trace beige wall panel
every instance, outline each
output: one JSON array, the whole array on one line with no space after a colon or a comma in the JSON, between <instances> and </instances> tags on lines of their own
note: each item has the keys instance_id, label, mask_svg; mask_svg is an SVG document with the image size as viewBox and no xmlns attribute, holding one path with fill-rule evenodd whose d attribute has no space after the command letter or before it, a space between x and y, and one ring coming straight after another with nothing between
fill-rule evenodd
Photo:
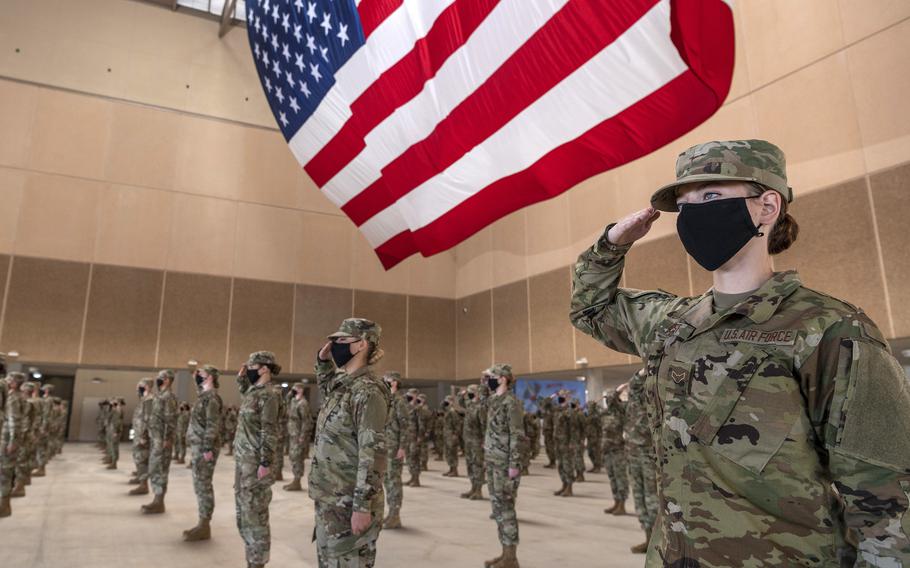
<instances>
[{"instance_id":1,"label":"beige wall panel","mask_svg":"<svg viewBox=\"0 0 910 568\"><path fill-rule=\"evenodd\" d=\"M482 372L493 363L492 340L492 294L489 290L458 299L456 303L456 373L459 378L478 378Z\"/></svg>"},{"instance_id":2,"label":"beige wall panel","mask_svg":"<svg viewBox=\"0 0 910 568\"><path fill-rule=\"evenodd\" d=\"M0 80L0 130L3 134L0 138L0 164L22 167L26 164L30 145L31 132L35 114L37 88L7 80Z\"/></svg>"},{"instance_id":3,"label":"beige wall panel","mask_svg":"<svg viewBox=\"0 0 910 568\"><path fill-rule=\"evenodd\" d=\"M129 430L133 413L137 404L137 383L143 378L153 374L147 371L128 371L97 369L79 369L76 373L74 384L72 411L70 415L69 440L94 440L98 437L92 420L93 429L88 432L82 432L81 427L83 400L87 398L102 398L121 397L125 399L127 404L124 414L124 427ZM129 456L130 446L124 443L120 446L121 454L121 463L125 463ZM100 383L93 382L94 379L101 379ZM97 408L91 409L97 416Z\"/></svg>"},{"instance_id":4,"label":"beige wall panel","mask_svg":"<svg viewBox=\"0 0 910 568\"><path fill-rule=\"evenodd\" d=\"M19 350L21 361L42 361L66 363L74 363L78 361L89 274L89 264L17 256L14 260L4 316L1 351Z\"/></svg>"},{"instance_id":5,"label":"beige wall panel","mask_svg":"<svg viewBox=\"0 0 910 568\"><path fill-rule=\"evenodd\" d=\"M353 284L357 289L393 293L401 293L408 290L409 263L414 261L409 259L397 265L389 271L384 269L374 251L361 233L357 230L353 237L354 244L353 271Z\"/></svg>"},{"instance_id":6,"label":"beige wall panel","mask_svg":"<svg viewBox=\"0 0 910 568\"><path fill-rule=\"evenodd\" d=\"M741 28L745 36L745 46L752 88L756 89L782 76L835 51L843 46L843 35L841 29L841 18L838 3L828 0L804 0L800 2L792 2L788 0L761 0L741 3L737 10L742 20Z\"/></svg>"},{"instance_id":7,"label":"beige wall panel","mask_svg":"<svg viewBox=\"0 0 910 568\"><path fill-rule=\"evenodd\" d=\"M531 350L532 372L562 369L570 369L574 367L574 328L569 321L569 315L571 292L571 277L568 267L534 276L529 279Z\"/></svg>"},{"instance_id":8,"label":"beige wall panel","mask_svg":"<svg viewBox=\"0 0 910 568\"><path fill-rule=\"evenodd\" d=\"M872 172L905 162L910 156L910 115L907 94L910 90L910 19L849 48L847 52L860 129L864 146L867 169ZM910 2L902 2L903 6L910 12ZM876 13L876 10L866 9L866 13Z\"/></svg>"},{"instance_id":9,"label":"beige wall panel","mask_svg":"<svg viewBox=\"0 0 910 568\"><path fill-rule=\"evenodd\" d=\"M866 311L886 334L889 328L889 320L885 305L881 267L875 247L872 216L865 179L858 179L799 198L793 202L792 214L800 225L800 233L797 241L791 249L775 257L775 270L797 269L806 286L849 302Z\"/></svg>"},{"instance_id":10,"label":"beige wall panel","mask_svg":"<svg viewBox=\"0 0 910 568\"><path fill-rule=\"evenodd\" d=\"M908 201L908 188L910 188L910 163L872 176L870 180L886 276L895 336L900 337L910 336L910 251L907 227L907 223L910 218L910 201Z\"/></svg>"},{"instance_id":11,"label":"beige wall panel","mask_svg":"<svg viewBox=\"0 0 910 568\"><path fill-rule=\"evenodd\" d=\"M244 165L239 196L241 200L285 207L296 207L298 200L298 187L301 168L280 132L258 128L244 128Z\"/></svg>"},{"instance_id":12,"label":"beige wall panel","mask_svg":"<svg viewBox=\"0 0 910 568\"><path fill-rule=\"evenodd\" d=\"M348 218L315 213L302 212L296 240L298 252L293 264L297 270L294 281L303 283L348 288L352 287L353 244L355 228Z\"/></svg>"},{"instance_id":13,"label":"beige wall panel","mask_svg":"<svg viewBox=\"0 0 910 568\"><path fill-rule=\"evenodd\" d=\"M21 205L28 174L24 171L0 167L0 202L2 206L0 210L0 252L14 253L15 240Z\"/></svg>"},{"instance_id":14,"label":"beige wall panel","mask_svg":"<svg viewBox=\"0 0 910 568\"><path fill-rule=\"evenodd\" d=\"M0 21L0 73L5 77L27 80L38 83L51 83L54 79L56 70L53 64L53 59L55 55L56 43L49 41L42 41L42 36L36 34L33 27L27 27L23 25L22 20L12 16L6 10L3 17ZM18 4L38 5L47 3L32 2L25 0L16 0ZM48 18L58 18L55 14ZM5 2L4 9L9 4Z\"/></svg>"},{"instance_id":15,"label":"beige wall panel","mask_svg":"<svg viewBox=\"0 0 910 568\"><path fill-rule=\"evenodd\" d=\"M292 322L294 285L243 279L234 279L228 360L227 369L239 369L246 361L250 353L260 350L274 351L280 365L286 369L291 368L290 353L292 338Z\"/></svg>"},{"instance_id":16,"label":"beige wall panel","mask_svg":"<svg viewBox=\"0 0 910 568\"><path fill-rule=\"evenodd\" d=\"M174 197L173 209L174 213L170 234L170 241L168 257L168 269L177 271L224 275L231 275L233 271L235 250L235 235L239 221L237 215L237 202L177 193Z\"/></svg>"},{"instance_id":17,"label":"beige wall panel","mask_svg":"<svg viewBox=\"0 0 910 568\"><path fill-rule=\"evenodd\" d=\"M408 319L408 378L447 380L455 379L456 311L454 299L409 296Z\"/></svg>"},{"instance_id":18,"label":"beige wall panel","mask_svg":"<svg viewBox=\"0 0 910 568\"><path fill-rule=\"evenodd\" d=\"M177 159L175 188L185 192L208 195L231 199L239 199L244 182L248 159L245 155L246 127L221 121L198 117L184 116L181 122L181 131L175 143L177 147Z\"/></svg>"},{"instance_id":19,"label":"beige wall panel","mask_svg":"<svg viewBox=\"0 0 910 568\"><path fill-rule=\"evenodd\" d=\"M191 88L187 90L186 111L227 119L248 121L256 116L258 110L255 104L250 103L250 97L262 98L261 88L244 74L238 70L227 70L192 64L183 63L190 69L190 82Z\"/></svg>"},{"instance_id":20,"label":"beige wall panel","mask_svg":"<svg viewBox=\"0 0 910 568\"><path fill-rule=\"evenodd\" d=\"M296 285L296 291L294 331L294 365L293 372L310 374L314 372L315 356L325 343L328 335L336 331L342 320L351 317L353 312L353 293L351 289L345 289L306 285Z\"/></svg>"},{"instance_id":21,"label":"beige wall panel","mask_svg":"<svg viewBox=\"0 0 910 568\"><path fill-rule=\"evenodd\" d=\"M247 276L254 276L258 279L288 282L294 282L297 276L298 252L296 246L301 223L300 212L288 209L249 204L241 202L238 206L238 222L236 228L236 248L234 266L234 275L238 277Z\"/></svg>"},{"instance_id":22,"label":"beige wall panel","mask_svg":"<svg viewBox=\"0 0 910 568\"><path fill-rule=\"evenodd\" d=\"M378 372L383 372L387 370L395 370L401 372L403 376L407 376L406 364L407 356L407 295L355 290L354 295L354 316L370 319L379 324L382 330L381 339L381 345L385 353L384 357L375 367Z\"/></svg>"},{"instance_id":23,"label":"beige wall panel","mask_svg":"<svg viewBox=\"0 0 910 568\"><path fill-rule=\"evenodd\" d=\"M36 170L99 179L103 176L110 134L112 115L110 102L99 98L40 88L36 95L35 119L33 125L28 166Z\"/></svg>"},{"instance_id":24,"label":"beige wall panel","mask_svg":"<svg viewBox=\"0 0 910 568\"><path fill-rule=\"evenodd\" d=\"M184 367L190 359L195 359L202 365L210 363L227 373L233 373L235 369L224 370L227 344L228 319L230 308L231 282L230 278L175 272L168 272L166 276L159 342L157 366Z\"/></svg>"},{"instance_id":25,"label":"beige wall panel","mask_svg":"<svg viewBox=\"0 0 910 568\"><path fill-rule=\"evenodd\" d=\"M6 292L6 287L9 271L9 265L11 261L11 257L4 254L0 254L0 322L2 322L3 316L3 304ZM2 341L2 328L0 328L0 341ZM453 345L454 347L454 340Z\"/></svg>"},{"instance_id":26,"label":"beige wall panel","mask_svg":"<svg viewBox=\"0 0 910 568\"><path fill-rule=\"evenodd\" d=\"M867 0L839 0L845 43L849 44L857 41L910 17L910 4L904 0L877 0L871 3Z\"/></svg>"},{"instance_id":27,"label":"beige wall panel","mask_svg":"<svg viewBox=\"0 0 910 568\"><path fill-rule=\"evenodd\" d=\"M299 168L297 180L297 196L296 207L304 210L323 213L335 216L344 216L339 208L335 206L315 184L309 177L302 168Z\"/></svg>"},{"instance_id":28,"label":"beige wall panel","mask_svg":"<svg viewBox=\"0 0 910 568\"><path fill-rule=\"evenodd\" d=\"M125 266L165 269L167 262L170 229L173 216L172 208L175 194L168 191L129 186L114 185L104 191L100 200L97 233L94 256L95 262Z\"/></svg>"},{"instance_id":29,"label":"beige wall panel","mask_svg":"<svg viewBox=\"0 0 910 568\"><path fill-rule=\"evenodd\" d=\"M780 80L758 91L753 95L758 118L759 135L783 148L787 158L788 181L799 196L801 191L823 187L862 175L865 171L862 149L846 54L840 52Z\"/></svg>"},{"instance_id":30,"label":"beige wall panel","mask_svg":"<svg viewBox=\"0 0 910 568\"><path fill-rule=\"evenodd\" d=\"M570 239L574 257L571 262L573 264L580 253L592 245L600 236L607 225L619 219L619 211L625 207L622 203L625 199L621 188L617 185L618 175L613 170L588 179L572 188L567 194L569 199Z\"/></svg>"},{"instance_id":31,"label":"beige wall panel","mask_svg":"<svg viewBox=\"0 0 910 568\"><path fill-rule=\"evenodd\" d=\"M751 91L750 77L748 71L748 65L745 47L746 43L743 18L740 12L740 3L737 2L732 5L734 16L734 25L735 51L734 72L729 94L728 95L728 100L732 100L746 94Z\"/></svg>"},{"instance_id":32,"label":"beige wall panel","mask_svg":"<svg viewBox=\"0 0 910 568\"><path fill-rule=\"evenodd\" d=\"M527 263L528 257L527 244L529 236L526 231L526 210L522 209L503 218L491 225L492 245L493 285L498 286L525 279L527 275Z\"/></svg>"},{"instance_id":33,"label":"beige wall panel","mask_svg":"<svg viewBox=\"0 0 910 568\"><path fill-rule=\"evenodd\" d=\"M88 93L118 98L123 96L123 79L131 64L130 53L124 49L117 49L97 41L91 35L79 37L71 33L70 37L59 37L54 43L54 57L50 63L54 73L52 85Z\"/></svg>"},{"instance_id":34,"label":"beige wall panel","mask_svg":"<svg viewBox=\"0 0 910 568\"><path fill-rule=\"evenodd\" d=\"M633 359L637 359L637 355L631 358L629 355L610 349L587 335L575 329L575 355L577 359L584 358L588 358L588 367L594 368L603 366L624 365L629 364ZM566 368L575 368L574 364Z\"/></svg>"},{"instance_id":35,"label":"beige wall panel","mask_svg":"<svg viewBox=\"0 0 910 568\"><path fill-rule=\"evenodd\" d=\"M187 98L192 89L191 78L191 70L182 59L167 56L159 51L150 53L133 50L130 54L130 65L123 73L122 90L124 98L131 100L172 109L185 110Z\"/></svg>"},{"instance_id":36,"label":"beige wall panel","mask_svg":"<svg viewBox=\"0 0 910 568\"><path fill-rule=\"evenodd\" d=\"M690 292L688 271L685 250L677 237L669 236L656 240L638 243L630 250L626 257L624 285L628 288L646 290L661 289L679 296L688 296Z\"/></svg>"},{"instance_id":37,"label":"beige wall panel","mask_svg":"<svg viewBox=\"0 0 910 568\"><path fill-rule=\"evenodd\" d=\"M528 275L540 274L567 265L575 261L578 253L570 243L569 214L569 197L565 193L527 208L528 260Z\"/></svg>"},{"instance_id":38,"label":"beige wall panel","mask_svg":"<svg viewBox=\"0 0 910 568\"><path fill-rule=\"evenodd\" d=\"M409 287L407 292L411 295L415 295L454 299L456 282L455 255L454 251L448 250L427 258L422 256L414 255L409 265Z\"/></svg>"},{"instance_id":39,"label":"beige wall panel","mask_svg":"<svg viewBox=\"0 0 910 568\"><path fill-rule=\"evenodd\" d=\"M169 189L173 187L176 167L178 146L174 143L178 136L183 115L169 111L149 108L123 103L110 103L112 108L111 142L106 161L105 176L107 180L118 183Z\"/></svg>"},{"instance_id":40,"label":"beige wall panel","mask_svg":"<svg viewBox=\"0 0 910 568\"><path fill-rule=\"evenodd\" d=\"M493 263L492 240L492 228L487 227L460 243L455 249L456 271L456 297L460 298L493 288Z\"/></svg>"},{"instance_id":41,"label":"beige wall panel","mask_svg":"<svg viewBox=\"0 0 910 568\"><path fill-rule=\"evenodd\" d=\"M516 375L530 372L530 351L528 289L528 284L526 278L516 282L492 289L493 315L493 335L495 359L497 363L508 363L512 365L513 371Z\"/></svg>"},{"instance_id":42,"label":"beige wall panel","mask_svg":"<svg viewBox=\"0 0 910 568\"><path fill-rule=\"evenodd\" d=\"M98 204L106 184L69 177L39 174L30 174L23 197L17 229L15 248L17 254L90 262L93 258L97 228Z\"/></svg>"},{"instance_id":43,"label":"beige wall panel","mask_svg":"<svg viewBox=\"0 0 910 568\"><path fill-rule=\"evenodd\" d=\"M85 328L82 362L90 364L144 366L154 366L162 295L163 275L162 271L102 265L94 265Z\"/></svg>"}]
</instances>

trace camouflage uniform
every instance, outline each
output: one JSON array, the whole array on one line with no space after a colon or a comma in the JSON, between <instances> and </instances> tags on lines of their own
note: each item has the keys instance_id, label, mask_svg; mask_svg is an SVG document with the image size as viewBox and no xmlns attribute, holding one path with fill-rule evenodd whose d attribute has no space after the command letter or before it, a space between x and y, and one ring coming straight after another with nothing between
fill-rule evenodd
<instances>
[{"instance_id":1,"label":"camouflage uniform","mask_svg":"<svg viewBox=\"0 0 910 568\"><path fill-rule=\"evenodd\" d=\"M99 412L96 417L97 437L99 448L106 449L106 433L105 431L108 418L108 414L110 409L109 405L109 401L105 400L99 402Z\"/></svg>"},{"instance_id":2,"label":"camouflage uniform","mask_svg":"<svg viewBox=\"0 0 910 568\"><path fill-rule=\"evenodd\" d=\"M151 410L148 416L146 425L148 430L150 441L149 466L149 483L156 497L166 494L170 467L171 451L176 435L178 401L171 388L158 392L152 400ZM162 371L158 377L162 377L169 374L173 377L173 371Z\"/></svg>"},{"instance_id":3,"label":"camouflage uniform","mask_svg":"<svg viewBox=\"0 0 910 568\"><path fill-rule=\"evenodd\" d=\"M268 468L272 465L278 442L278 419L280 394L270 382L258 385L251 382L245 374L237 377L241 400L233 449L235 461L235 479L234 483L236 522L245 546L246 563L253 565L265 565L270 559L270 538L269 507L272 496L271 486L275 482L272 471L262 479L258 479L258 467L262 466ZM277 375L280 369L272 352L260 351L250 355L247 366L256 364L273 367L272 375Z\"/></svg>"},{"instance_id":4,"label":"camouflage uniform","mask_svg":"<svg viewBox=\"0 0 910 568\"><path fill-rule=\"evenodd\" d=\"M442 432L442 420L429 408L426 395L420 392L417 396L420 403L418 407L418 412L426 426L426 434L420 439L420 467L421 471L428 471L428 466L430 436L433 435L434 444L441 448L443 447Z\"/></svg>"},{"instance_id":5,"label":"camouflage uniform","mask_svg":"<svg viewBox=\"0 0 910 568\"><path fill-rule=\"evenodd\" d=\"M283 480L283 470L286 444L288 439L287 429L288 423L288 403L285 396L279 396L278 427L278 438L275 450L277 451L273 462L274 474L275 481Z\"/></svg>"},{"instance_id":6,"label":"camouflage uniform","mask_svg":"<svg viewBox=\"0 0 910 568\"><path fill-rule=\"evenodd\" d=\"M190 418L190 409L188 405L184 404L180 404L178 410L176 425L175 440L173 451L173 457L177 463L184 463L187 449L187 430Z\"/></svg>"},{"instance_id":7,"label":"camouflage uniform","mask_svg":"<svg viewBox=\"0 0 910 568\"><path fill-rule=\"evenodd\" d=\"M457 477L457 473L460 433L463 427L463 417L459 414L458 409L455 403L455 397L448 395L444 401L449 404L444 405L444 415L441 421L443 424L443 436L445 452L445 457L449 470L444 476Z\"/></svg>"},{"instance_id":8,"label":"camouflage uniform","mask_svg":"<svg viewBox=\"0 0 910 568\"><path fill-rule=\"evenodd\" d=\"M525 416L525 427L530 443L530 459L536 459L540 452L540 436L541 432L540 417L535 413L527 413Z\"/></svg>"},{"instance_id":9,"label":"camouflage uniform","mask_svg":"<svg viewBox=\"0 0 910 568\"><path fill-rule=\"evenodd\" d=\"M152 410L154 397L151 379L143 379L138 385L146 388L134 411L132 425L133 431L132 455L136 469L135 482L140 483L147 483L150 447L150 439L148 431L147 422Z\"/></svg>"},{"instance_id":10,"label":"camouflage uniform","mask_svg":"<svg viewBox=\"0 0 910 568\"><path fill-rule=\"evenodd\" d=\"M573 424L572 412L566 399L568 393L562 392L558 394L566 401L554 407L554 442L557 454L557 460L559 476L562 483L562 489L556 493L561 496L574 482L577 471L575 463L576 459L576 446L578 442Z\"/></svg>"},{"instance_id":11,"label":"camouflage uniform","mask_svg":"<svg viewBox=\"0 0 910 568\"><path fill-rule=\"evenodd\" d=\"M445 413L443 409L438 409L434 412L431 410L427 417L429 426L428 431L431 435L433 443L433 448L437 461L441 461L445 459L445 425L444 423ZM428 468L422 463L422 471ZM424 405L426 403L424 398Z\"/></svg>"},{"instance_id":12,"label":"camouflage uniform","mask_svg":"<svg viewBox=\"0 0 910 568\"><path fill-rule=\"evenodd\" d=\"M547 398L542 400L541 407L543 415L543 425L542 427L544 439L544 447L548 460L548 464L544 468L555 468L557 459L557 450L555 436L555 419L557 411L551 399Z\"/></svg>"},{"instance_id":13,"label":"camouflage uniform","mask_svg":"<svg viewBox=\"0 0 910 568\"><path fill-rule=\"evenodd\" d=\"M18 451L7 452L10 446L17 447L22 445L25 435L25 418L28 408L28 404L21 390L21 386L25 381L25 375L21 373L10 373L4 382L0 383L0 402L4 403L0 412L2 419L0 423L0 509L6 517L10 512L10 498L12 494L14 481L19 485L20 479L16 477ZM14 384L17 388L13 389Z\"/></svg>"},{"instance_id":14,"label":"camouflage uniform","mask_svg":"<svg viewBox=\"0 0 910 568\"><path fill-rule=\"evenodd\" d=\"M36 421L36 406L33 401L32 394L36 389L35 383L25 382L20 388L25 404L25 408L22 418L22 437L17 454L17 458L15 474L16 478L16 486L11 496L16 497L25 496L25 486L30 484L34 453L34 428Z\"/></svg>"},{"instance_id":15,"label":"camouflage uniform","mask_svg":"<svg viewBox=\"0 0 910 568\"><path fill-rule=\"evenodd\" d=\"M511 559L514 560L514 548L519 544L519 530L515 507L520 480L520 475L510 479L509 470L520 472L522 445L526 444L522 403L515 396L511 388L501 395L492 394L488 400L486 429L484 443L484 456L488 489L492 507L493 516L497 523L499 539L505 555L498 560L503 561L507 555L507 549L511 549ZM498 364L485 371L485 376L507 377L512 382L511 366L504 364Z\"/></svg>"},{"instance_id":16,"label":"camouflage uniform","mask_svg":"<svg viewBox=\"0 0 910 568\"><path fill-rule=\"evenodd\" d=\"M656 517L658 508L656 472L657 462L647 411L647 402L644 390L644 377L636 373L629 382L629 397L625 411L625 423L626 445L630 468L629 468L636 513L642 528L649 536Z\"/></svg>"},{"instance_id":17,"label":"camouflage uniform","mask_svg":"<svg viewBox=\"0 0 910 568\"><path fill-rule=\"evenodd\" d=\"M471 489L460 496L471 499L482 499L482 488L485 481L483 444L485 440L485 435L487 415L485 401L481 400L479 386L471 385L468 389L467 405L463 428L463 435L465 442L465 458L468 476L471 483Z\"/></svg>"},{"instance_id":18,"label":"camouflage uniform","mask_svg":"<svg viewBox=\"0 0 910 568\"><path fill-rule=\"evenodd\" d=\"M38 477L45 476L45 467L50 458L50 434L52 427L52 406L51 401L47 394L53 387L52 385L44 385L39 391L39 396L36 400L37 420L36 430L35 453L35 458L37 470L32 474Z\"/></svg>"},{"instance_id":19,"label":"camouflage uniform","mask_svg":"<svg viewBox=\"0 0 910 568\"><path fill-rule=\"evenodd\" d=\"M385 428L385 439L387 451L388 467L385 477L384 485L389 511L384 527L389 528L389 520L399 520L394 517L399 516L403 501L402 477L403 461L397 457L400 450L404 450L407 455L411 423L409 406L399 391L392 394L388 417ZM400 377L398 373L391 372L385 375L386 379L397 380L400 386Z\"/></svg>"},{"instance_id":20,"label":"camouflage uniform","mask_svg":"<svg viewBox=\"0 0 910 568\"><path fill-rule=\"evenodd\" d=\"M601 418L601 411L599 405L594 401L587 403L587 410L585 422L585 431L587 442L587 455L592 464L591 473L598 473L602 471L603 467L603 452Z\"/></svg>"},{"instance_id":21,"label":"camouflage uniform","mask_svg":"<svg viewBox=\"0 0 910 568\"><path fill-rule=\"evenodd\" d=\"M585 462L584 458L585 452L586 422L586 418L579 402L578 399L573 398L570 404L570 408L573 421L574 437L576 441L575 450L575 462L576 472L575 481L580 482L585 481L584 475L585 471Z\"/></svg>"},{"instance_id":22,"label":"camouflage uniform","mask_svg":"<svg viewBox=\"0 0 910 568\"><path fill-rule=\"evenodd\" d=\"M112 405L112 407L106 428L108 454L111 460L111 463L108 468L111 469L116 469L117 462L119 461L119 447L123 429L123 409L116 400Z\"/></svg>"},{"instance_id":23,"label":"camouflage uniform","mask_svg":"<svg viewBox=\"0 0 910 568\"><path fill-rule=\"evenodd\" d=\"M316 438L309 479L309 496L314 500L316 523L314 531L320 568L372 567L375 561L376 544L382 525L384 506L383 480L386 469L385 429L391 398L388 388L374 373L369 364L349 374L336 366L332 360L325 361L317 358L316 369L317 378L324 400L317 419ZM378 353L381 329L373 321L357 318L343 320L338 332L329 338L350 337L367 340ZM371 522L363 533L355 536L350 529L354 512L370 514Z\"/></svg>"},{"instance_id":24,"label":"camouflage uniform","mask_svg":"<svg viewBox=\"0 0 910 568\"><path fill-rule=\"evenodd\" d=\"M295 395L290 401L288 408L288 420L287 427L290 445L289 459L294 480L298 482L304 474L304 464L309 453L311 429L311 411L308 400L302 396L298 399Z\"/></svg>"},{"instance_id":25,"label":"camouflage uniform","mask_svg":"<svg viewBox=\"0 0 910 568\"><path fill-rule=\"evenodd\" d=\"M803 286L796 272L777 273L737 305L715 311L713 290L696 297L677 297L662 291L645 292L619 288L627 247L610 244L606 233L577 260L571 316L574 325L612 349L644 358L648 375L645 388L653 403L651 421L657 447L660 509L647 557L647 566L910 566L910 542L906 527L910 473L910 395L905 374L876 326L861 309ZM776 147L763 141L713 142L687 150L676 165L679 179L753 179L787 195L783 155ZM652 202L662 209L671 204L657 194Z\"/></svg>"},{"instance_id":26,"label":"camouflage uniform","mask_svg":"<svg viewBox=\"0 0 910 568\"><path fill-rule=\"evenodd\" d=\"M414 485L419 486L419 479L421 471L421 452L423 445L423 441L428 434L427 428L429 427L427 416L426 409L422 406L416 389L410 389L406 396L411 398L410 406L410 436L409 445L406 458L410 475L410 479L407 485Z\"/></svg>"},{"instance_id":27,"label":"camouflage uniform","mask_svg":"<svg viewBox=\"0 0 910 568\"><path fill-rule=\"evenodd\" d=\"M629 491L628 470L628 459L623 438L625 421L625 407L615 390L611 390L605 397L607 406L602 413L602 437L604 464L609 477L613 499L618 503L623 503L627 500Z\"/></svg>"},{"instance_id":28,"label":"camouflage uniform","mask_svg":"<svg viewBox=\"0 0 910 568\"><path fill-rule=\"evenodd\" d=\"M233 446L236 433L238 416L238 409L232 406L225 411L223 423L223 438L227 448L227 455L233 455Z\"/></svg>"},{"instance_id":29,"label":"camouflage uniform","mask_svg":"<svg viewBox=\"0 0 910 568\"><path fill-rule=\"evenodd\" d=\"M213 483L213 477L221 447L221 418L223 410L223 402L217 391L217 387L200 393L189 414L187 440L190 447L190 455L193 479L193 487L196 494L199 518L203 520L210 520L215 506ZM204 368L209 375L220 376L220 371L207 364ZM212 452L212 461L206 461L204 454Z\"/></svg>"}]
</instances>

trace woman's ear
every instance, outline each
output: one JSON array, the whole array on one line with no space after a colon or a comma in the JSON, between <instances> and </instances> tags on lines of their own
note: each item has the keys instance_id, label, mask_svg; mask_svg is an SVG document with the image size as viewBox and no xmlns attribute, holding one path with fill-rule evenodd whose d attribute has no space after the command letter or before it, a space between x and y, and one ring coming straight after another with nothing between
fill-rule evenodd
<instances>
[{"instance_id":1,"label":"woman's ear","mask_svg":"<svg viewBox=\"0 0 910 568\"><path fill-rule=\"evenodd\" d=\"M781 209L781 195L777 192L772 190L768 190L761 195L759 200L762 206L761 215L762 218L767 220L776 219Z\"/></svg>"}]
</instances>

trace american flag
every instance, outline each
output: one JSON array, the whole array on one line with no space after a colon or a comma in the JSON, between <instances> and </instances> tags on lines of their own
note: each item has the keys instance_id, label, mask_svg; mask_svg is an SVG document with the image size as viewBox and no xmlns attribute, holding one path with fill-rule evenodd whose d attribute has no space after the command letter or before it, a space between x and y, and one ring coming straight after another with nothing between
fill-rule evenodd
<instances>
[{"instance_id":1,"label":"american flag","mask_svg":"<svg viewBox=\"0 0 910 568\"><path fill-rule=\"evenodd\" d=\"M712 115L726 99L733 71L733 22L730 7L721 0L246 0L247 26L253 56L268 102L295 157L322 191L358 226L387 269L418 251L426 257L452 247L487 225L520 208L556 196L589 177L643 156L684 134Z\"/></svg>"}]
</instances>

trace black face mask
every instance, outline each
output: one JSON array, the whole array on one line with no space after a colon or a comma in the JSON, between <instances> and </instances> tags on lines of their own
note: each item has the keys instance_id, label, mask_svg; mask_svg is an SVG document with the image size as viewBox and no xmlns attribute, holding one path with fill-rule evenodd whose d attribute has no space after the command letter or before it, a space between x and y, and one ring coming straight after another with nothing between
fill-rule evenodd
<instances>
[{"instance_id":1,"label":"black face mask","mask_svg":"<svg viewBox=\"0 0 910 568\"><path fill-rule=\"evenodd\" d=\"M331 351L332 357L337 367L342 367L348 363L355 355L351 352L350 344L334 342L331 345Z\"/></svg>"},{"instance_id":2,"label":"black face mask","mask_svg":"<svg viewBox=\"0 0 910 568\"><path fill-rule=\"evenodd\" d=\"M246 373L247 379L253 383L258 381L260 377L259 373L259 369L247 369Z\"/></svg>"},{"instance_id":3,"label":"black face mask","mask_svg":"<svg viewBox=\"0 0 910 568\"><path fill-rule=\"evenodd\" d=\"M563 404L565 403L565 398L563 397L558 397L557 400L558 404L562 405Z\"/></svg>"},{"instance_id":4,"label":"black face mask","mask_svg":"<svg viewBox=\"0 0 910 568\"><path fill-rule=\"evenodd\" d=\"M413 401L413 397L409 395L405 397L408 403L411 403Z\"/></svg>"},{"instance_id":5,"label":"black face mask","mask_svg":"<svg viewBox=\"0 0 910 568\"><path fill-rule=\"evenodd\" d=\"M205 380L205 378L198 374L195 375L195 380L197 387L201 388Z\"/></svg>"},{"instance_id":6,"label":"black face mask","mask_svg":"<svg viewBox=\"0 0 910 568\"><path fill-rule=\"evenodd\" d=\"M473 400L475 398L475 394L474 393L470 393L467 395L468 399Z\"/></svg>"},{"instance_id":7,"label":"black face mask","mask_svg":"<svg viewBox=\"0 0 910 568\"><path fill-rule=\"evenodd\" d=\"M160 390L161 389L164 383L164 379L162 378L157 378L156 381L157 386Z\"/></svg>"},{"instance_id":8,"label":"black face mask","mask_svg":"<svg viewBox=\"0 0 910 568\"><path fill-rule=\"evenodd\" d=\"M698 264L709 271L715 271L736 255L752 238L764 235L752 223L752 219L745 201L756 197L722 199L699 204L683 204L677 219L677 231L686 250Z\"/></svg>"},{"instance_id":9,"label":"black face mask","mask_svg":"<svg viewBox=\"0 0 910 568\"><path fill-rule=\"evenodd\" d=\"M496 391L499 387L499 378L497 377L490 377L486 379L486 380L488 388L492 391Z\"/></svg>"},{"instance_id":10,"label":"black face mask","mask_svg":"<svg viewBox=\"0 0 910 568\"><path fill-rule=\"evenodd\" d=\"M450 403L448 402L444 402L443 405L443 407L447 407L446 408L450 406Z\"/></svg>"},{"instance_id":11,"label":"black face mask","mask_svg":"<svg viewBox=\"0 0 910 568\"><path fill-rule=\"evenodd\" d=\"M577 405L573 403L571 403L570 406L572 409L576 409L577 407Z\"/></svg>"},{"instance_id":12,"label":"black face mask","mask_svg":"<svg viewBox=\"0 0 910 568\"><path fill-rule=\"evenodd\" d=\"M145 395L146 390L145 387L140 387L137 389L139 397L144 397Z\"/></svg>"}]
</instances>

